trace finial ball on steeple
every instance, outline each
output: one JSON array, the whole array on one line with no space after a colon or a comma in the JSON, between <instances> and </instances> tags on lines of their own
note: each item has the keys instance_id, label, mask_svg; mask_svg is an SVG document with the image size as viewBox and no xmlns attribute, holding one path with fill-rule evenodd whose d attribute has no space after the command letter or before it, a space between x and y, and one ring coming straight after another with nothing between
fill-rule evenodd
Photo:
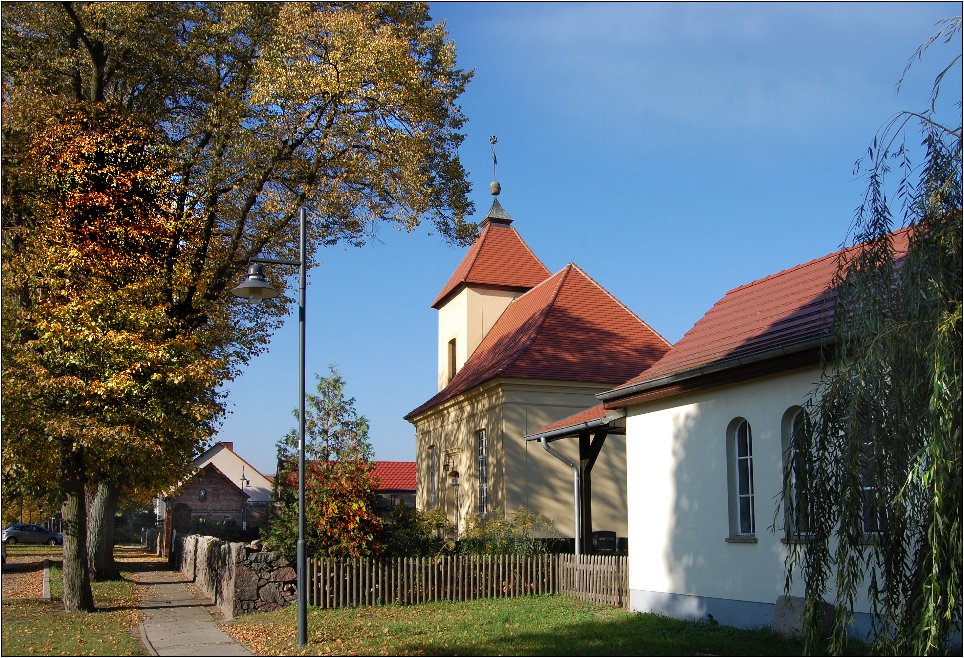
<instances>
[{"instance_id":1,"label":"finial ball on steeple","mask_svg":"<svg viewBox=\"0 0 964 658\"><path fill-rule=\"evenodd\" d=\"M498 196L501 191L501 184L497 181L492 181L489 186L490 193L494 196Z\"/></svg>"}]
</instances>

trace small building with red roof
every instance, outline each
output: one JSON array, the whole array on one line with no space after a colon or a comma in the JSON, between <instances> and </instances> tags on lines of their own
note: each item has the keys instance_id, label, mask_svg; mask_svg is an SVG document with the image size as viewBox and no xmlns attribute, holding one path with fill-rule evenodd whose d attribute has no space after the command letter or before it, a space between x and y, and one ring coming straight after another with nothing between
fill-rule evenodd
<instances>
[{"instance_id":1,"label":"small building with red roof","mask_svg":"<svg viewBox=\"0 0 964 658\"><path fill-rule=\"evenodd\" d=\"M438 391L405 416L416 428L418 477L417 506L421 509L441 507L460 532L470 516L487 515L499 510L510 516L521 506L552 519L561 534L572 536L574 510L572 502L573 478L571 468L541 447L525 442L525 434L594 403L596 394L607 391L659 360L671 348L669 343L574 263L553 273L543 264L512 225L513 220L496 198L481 225L480 234L431 305L438 311ZM596 528L626 537L625 452L624 439L615 432L594 467L593 518ZM565 448L566 459L579 461L579 450Z\"/></svg>"},{"instance_id":2,"label":"small building with red roof","mask_svg":"<svg viewBox=\"0 0 964 658\"><path fill-rule=\"evenodd\" d=\"M172 531L178 534L211 531L219 526L225 533L233 528L243 533L261 526L267 519L272 493L272 481L235 451L233 442L220 441L207 449L193 461L191 475L167 492L155 497L155 512L162 529L161 551L166 555L170 546Z\"/></svg>"},{"instance_id":3,"label":"small building with red roof","mask_svg":"<svg viewBox=\"0 0 964 658\"><path fill-rule=\"evenodd\" d=\"M377 509L388 509L400 504L415 508L416 502L416 461L375 461L373 473L378 482L378 486L375 492L377 497L376 504Z\"/></svg>"},{"instance_id":4,"label":"small building with red roof","mask_svg":"<svg viewBox=\"0 0 964 658\"><path fill-rule=\"evenodd\" d=\"M798 602L784 597L785 561L790 547L807 541L807 527L788 528L777 505L784 490L784 460L789 457L793 431L804 418L802 406L821 379L821 353L831 346L836 294L833 286L838 264L853 255L853 247L780 272L729 291L666 354L626 382L596 396L601 403L529 433L529 442L569 441L586 433L624 427L626 438L630 604L633 611L654 612L685 619L712 619L720 623L745 628L766 626L789 615ZM870 625L868 601L858 601L853 634L864 637ZM908 231L891 234L896 253L907 251ZM868 509L863 525L871 542L877 516ZM802 582L796 579L794 596L802 596Z\"/></svg>"}]
</instances>

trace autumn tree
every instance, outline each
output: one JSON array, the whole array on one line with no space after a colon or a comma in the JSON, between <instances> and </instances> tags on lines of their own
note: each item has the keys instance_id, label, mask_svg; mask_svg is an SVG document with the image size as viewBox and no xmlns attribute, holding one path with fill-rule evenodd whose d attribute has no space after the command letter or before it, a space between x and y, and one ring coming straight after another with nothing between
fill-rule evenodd
<instances>
[{"instance_id":1,"label":"autumn tree","mask_svg":"<svg viewBox=\"0 0 964 658\"><path fill-rule=\"evenodd\" d=\"M317 377L317 394L308 394L305 415L305 501L306 551L308 555L362 557L377 552L381 521L375 512L374 492L377 487L372 461L373 453L368 438L368 421L356 412L354 398L346 398L344 380L333 367L328 377ZM293 430L278 441L278 471L276 476L275 507L265 538L268 543L282 549L289 559L294 560L298 535L298 508L297 489L299 432Z\"/></svg>"},{"instance_id":2,"label":"autumn tree","mask_svg":"<svg viewBox=\"0 0 964 658\"><path fill-rule=\"evenodd\" d=\"M115 483L128 480L145 489L162 486L171 473L183 473L197 444L209 435L219 408L214 387L223 375L223 365L197 339L177 332L156 277L157 264L165 257L179 228L177 216L170 212L169 182L164 161L151 146L150 131L114 114L69 107L57 111L26 144L18 170L32 185L20 198L23 224L5 228L3 306L3 477L63 500L65 604L69 610L93 610L89 581L86 492L108 478Z\"/></svg>"},{"instance_id":3,"label":"autumn tree","mask_svg":"<svg viewBox=\"0 0 964 658\"><path fill-rule=\"evenodd\" d=\"M151 295L163 310L163 340L195 341L231 375L264 347L292 301L287 294L259 309L232 303L225 291L241 278L251 255L293 258L297 248L297 209L310 207L312 248L341 241L360 245L382 225L408 230L428 219L443 237L460 243L471 239L476 227L462 220L470 209L464 173L457 156L464 119L456 103L470 76L455 66L455 51L442 26L431 26L426 4L402 3L63 3L8 3L2 14L4 172L3 232L32 232L38 225L24 202L35 182L22 163L30 137L51 115L51 109L67 102L143 117L169 161L171 231L166 248L152 263ZM100 478L102 487L116 486L117 478ZM107 490L102 499L108 507L117 497ZM25 469L36 463L23 459Z\"/></svg>"},{"instance_id":4,"label":"autumn tree","mask_svg":"<svg viewBox=\"0 0 964 658\"><path fill-rule=\"evenodd\" d=\"M944 652L946 640L961 625L962 545L962 260L962 124L942 125L936 111L941 79L960 59L959 51L937 79L928 110L898 114L876 137L865 162L869 189L856 217L854 242L864 246L847 251L837 270L832 359L827 362L821 382L808 401L809 419L795 430L794 460L788 460L786 491L798 493L785 499L789 526L807 528L807 542L795 545L788 558L787 593L796 577L804 581L808 651L825 651L820 634L820 604L834 592L836 607L830 651L843 652L857 599L868 587L876 651L896 655L927 655ZM923 159L917 166L900 136L914 125L920 128ZM952 42L960 36L961 19L946 22L935 41ZM899 172L896 208L886 196L892 164ZM898 250L892 230L909 226L909 246Z\"/></svg>"}]
</instances>

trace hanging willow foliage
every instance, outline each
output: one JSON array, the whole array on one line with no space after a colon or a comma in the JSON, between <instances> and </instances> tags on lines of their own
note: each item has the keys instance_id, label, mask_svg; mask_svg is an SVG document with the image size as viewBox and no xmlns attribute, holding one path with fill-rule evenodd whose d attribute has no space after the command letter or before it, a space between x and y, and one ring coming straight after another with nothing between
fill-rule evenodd
<instances>
[{"instance_id":1,"label":"hanging willow foliage","mask_svg":"<svg viewBox=\"0 0 964 658\"><path fill-rule=\"evenodd\" d=\"M869 151L869 189L855 221L855 248L842 252L835 281L837 300L833 330L833 354L826 359L822 379L807 401L809 419L795 435L794 455L807 455L807 510L786 503L788 528L809 522L807 541L796 544L787 557L787 595L795 578L803 578L806 601L804 619L808 652L843 652L856 603L868 594L875 651L888 654L929 655L943 652L950 633L959 632L961 622L962 518L962 156L961 129L940 126L932 116L907 113L888 123ZM919 119L925 152L922 166L915 168L904 146L892 148L894 136ZM889 163L897 161L901 173L897 193L903 217L898 232L884 190ZM821 605L825 598L836 604L829 648L820 632ZM794 487L791 463L785 471L785 492ZM960 33L960 20L950 22L946 33Z\"/></svg>"}]
</instances>

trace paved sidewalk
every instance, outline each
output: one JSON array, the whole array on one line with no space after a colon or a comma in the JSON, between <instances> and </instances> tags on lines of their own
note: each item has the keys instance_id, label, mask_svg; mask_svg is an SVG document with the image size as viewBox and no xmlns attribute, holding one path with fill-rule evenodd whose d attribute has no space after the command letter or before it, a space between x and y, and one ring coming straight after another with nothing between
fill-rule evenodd
<instances>
[{"instance_id":1,"label":"paved sidewalk","mask_svg":"<svg viewBox=\"0 0 964 658\"><path fill-rule=\"evenodd\" d=\"M154 655L165 656L253 656L251 652L217 627L216 609L210 601L198 600L187 585L185 577L177 571L155 571L138 574L137 580L141 593L141 609L145 616L141 627L144 644Z\"/></svg>"}]
</instances>

